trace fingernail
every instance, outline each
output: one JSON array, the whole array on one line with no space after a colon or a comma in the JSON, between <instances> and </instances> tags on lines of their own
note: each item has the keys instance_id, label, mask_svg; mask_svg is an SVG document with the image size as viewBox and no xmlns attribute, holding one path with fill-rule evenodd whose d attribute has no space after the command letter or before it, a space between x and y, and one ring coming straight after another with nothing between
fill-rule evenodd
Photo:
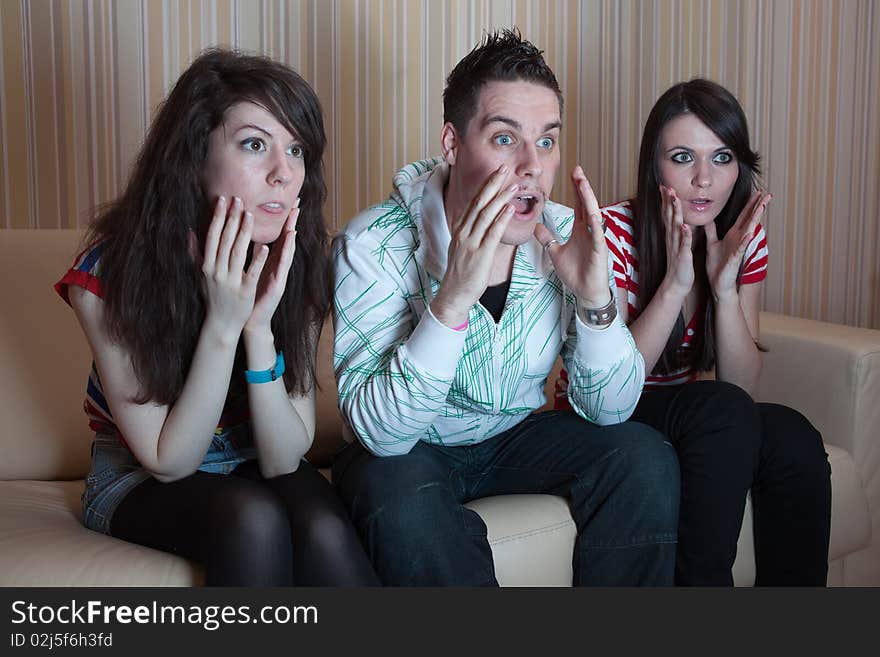
<instances>
[{"instance_id":1,"label":"fingernail","mask_svg":"<svg viewBox=\"0 0 880 657\"><path fill-rule=\"evenodd\" d=\"M300 196L295 199L294 206L292 207L298 208L300 204L301 200Z\"/></svg>"},{"instance_id":2,"label":"fingernail","mask_svg":"<svg viewBox=\"0 0 880 657\"><path fill-rule=\"evenodd\" d=\"M515 183L507 188L508 193L509 192L513 192L517 191L519 187L519 183Z\"/></svg>"},{"instance_id":3,"label":"fingernail","mask_svg":"<svg viewBox=\"0 0 880 657\"><path fill-rule=\"evenodd\" d=\"M218 203L224 205L226 204L226 200L225 196L221 195L218 199Z\"/></svg>"},{"instance_id":4,"label":"fingernail","mask_svg":"<svg viewBox=\"0 0 880 657\"><path fill-rule=\"evenodd\" d=\"M506 174L508 171L509 170L507 165L503 163L499 169L499 173L504 174Z\"/></svg>"}]
</instances>

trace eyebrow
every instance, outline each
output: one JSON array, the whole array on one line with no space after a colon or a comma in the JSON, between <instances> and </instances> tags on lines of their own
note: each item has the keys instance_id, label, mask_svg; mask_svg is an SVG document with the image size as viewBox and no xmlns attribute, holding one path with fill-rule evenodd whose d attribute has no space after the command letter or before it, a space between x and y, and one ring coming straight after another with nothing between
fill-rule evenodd
<instances>
[{"instance_id":1,"label":"eyebrow","mask_svg":"<svg viewBox=\"0 0 880 657\"><path fill-rule=\"evenodd\" d=\"M690 152L694 152L693 148L689 146L680 145L676 145L669 148L664 151L668 153L675 150L685 150ZM728 150L732 151L731 147L723 145L717 148L712 152L716 153L720 151Z\"/></svg>"},{"instance_id":2,"label":"eyebrow","mask_svg":"<svg viewBox=\"0 0 880 657\"><path fill-rule=\"evenodd\" d=\"M235 128L232 132L233 135L240 131L246 129L253 129L258 131L266 135L271 138L273 137L272 133L266 129L259 126L251 123L247 123Z\"/></svg>"},{"instance_id":3,"label":"eyebrow","mask_svg":"<svg viewBox=\"0 0 880 657\"><path fill-rule=\"evenodd\" d=\"M508 125L518 131L522 131L522 126L518 121L502 115L495 115L487 118L483 121L483 127L495 122L500 122ZM561 129L562 126L561 121L555 121L545 125L542 132L548 132L554 129Z\"/></svg>"}]
</instances>

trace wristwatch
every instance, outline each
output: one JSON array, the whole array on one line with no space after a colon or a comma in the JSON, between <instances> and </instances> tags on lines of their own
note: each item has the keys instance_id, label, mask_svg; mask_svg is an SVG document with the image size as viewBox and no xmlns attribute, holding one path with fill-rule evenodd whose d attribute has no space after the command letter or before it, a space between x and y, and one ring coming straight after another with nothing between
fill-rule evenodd
<instances>
[{"instance_id":1,"label":"wristwatch","mask_svg":"<svg viewBox=\"0 0 880 657\"><path fill-rule=\"evenodd\" d=\"M610 325L616 317L618 312L614 290L609 288L611 295L610 301L604 306L597 308L583 308L579 300L577 302L577 311L581 321L590 326L598 328L604 328Z\"/></svg>"}]
</instances>

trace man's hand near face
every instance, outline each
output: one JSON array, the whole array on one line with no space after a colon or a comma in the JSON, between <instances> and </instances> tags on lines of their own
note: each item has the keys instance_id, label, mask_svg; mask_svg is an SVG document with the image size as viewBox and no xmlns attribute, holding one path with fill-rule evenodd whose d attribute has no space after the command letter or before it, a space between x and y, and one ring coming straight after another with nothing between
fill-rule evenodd
<instances>
[{"instance_id":1,"label":"man's hand near face","mask_svg":"<svg viewBox=\"0 0 880 657\"><path fill-rule=\"evenodd\" d=\"M510 202L519 187L518 183L504 187L510 169L503 164L489 178L465 211L458 216L453 216L446 271L437 294L430 306L432 314L443 324L449 327L457 327L467 322L470 308L476 304L487 288L498 248L505 231L513 215L514 209Z\"/></svg>"},{"instance_id":2,"label":"man's hand near face","mask_svg":"<svg viewBox=\"0 0 880 657\"><path fill-rule=\"evenodd\" d=\"M571 179L576 191L574 225L569 239L563 244L557 242L550 230L540 223L535 226L535 236L548 252L560 279L575 295L584 308L598 308L606 305L611 299L608 274L608 254L599 206L592 189L581 167L577 166L572 172Z\"/></svg>"}]
</instances>

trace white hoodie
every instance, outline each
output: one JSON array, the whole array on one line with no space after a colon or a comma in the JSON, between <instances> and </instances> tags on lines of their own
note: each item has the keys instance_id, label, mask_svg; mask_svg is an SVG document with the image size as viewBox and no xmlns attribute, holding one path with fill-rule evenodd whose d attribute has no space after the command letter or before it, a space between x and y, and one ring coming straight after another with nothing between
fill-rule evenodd
<instances>
[{"instance_id":1,"label":"white hoodie","mask_svg":"<svg viewBox=\"0 0 880 657\"><path fill-rule=\"evenodd\" d=\"M440 323L428 309L445 273L450 236L443 204L443 191L449 168L440 157L407 165L394 177L394 190L388 200L358 214L334 241L333 255L335 270L334 319L335 329L334 364L340 408L348 428L373 455L388 456L408 453L418 440L444 445L475 444L511 428L545 403L544 386L560 352L569 377L568 397L574 410L586 420L601 425L620 423L632 415L644 382L644 362L626 326L618 319L602 331L587 326L577 316L574 297L562 284L536 238L517 248L508 295L499 323L478 303L470 310L468 330L456 331ZM571 233L573 209L548 201L541 220L563 243Z\"/></svg>"}]
</instances>

